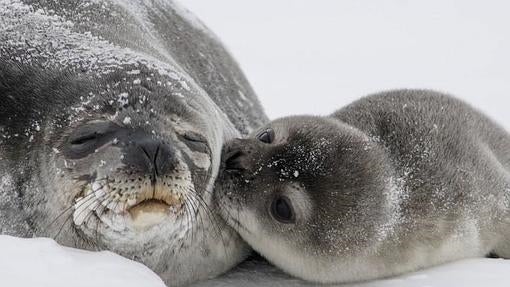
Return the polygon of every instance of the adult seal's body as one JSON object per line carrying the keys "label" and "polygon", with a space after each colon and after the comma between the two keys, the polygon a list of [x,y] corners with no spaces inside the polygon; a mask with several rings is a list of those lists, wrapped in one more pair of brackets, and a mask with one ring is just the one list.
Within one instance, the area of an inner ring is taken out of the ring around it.
{"label": "adult seal's body", "polygon": [[95,250],[110,250],[146,264],[160,275],[168,285],[178,285],[215,276],[229,269],[245,257],[247,249],[238,236],[217,215],[211,199],[220,161],[221,147],[224,141],[250,131],[251,127],[261,125],[266,119],[253,92],[236,64],[217,40],[200,22],[170,1],[41,1],[0,0],[0,233],[20,236],[48,236],[67,246]]}
{"label": "adult seal's body", "polygon": [[362,99],[326,117],[299,116],[280,119],[266,125],[247,139],[235,140],[225,146],[225,170],[215,197],[224,217],[254,249],[283,270],[297,277],[316,282],[350,282],[391,276],[458,259],[484,256],[491,253],[510,259],[510,136],[505,130],[465,103],[445,95],[429,91],[404,90],[377,94]]}

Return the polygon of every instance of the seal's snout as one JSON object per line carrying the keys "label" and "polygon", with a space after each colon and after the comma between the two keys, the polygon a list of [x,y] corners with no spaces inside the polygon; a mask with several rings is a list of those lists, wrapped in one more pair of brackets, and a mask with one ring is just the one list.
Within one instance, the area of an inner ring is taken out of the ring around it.
{"label": "seal's snout", "polygon": [[244,165],[243,164],[243,157],[245,157],[245,154],[241,151],[234,151],[228,155],[226,159],[224,164],[225,168],[225,171],[242,171],[246,169]]}
{"label": "seal's snout", "polygon": [[248,154],[246,148],[243,144],[242,140],[234,140],[225,146],[223,153],[223,167],[226,172],[240,172],[244,171],[248,169]]}
{"label": "seal's snout", "polygon": [[156,140],[149,137],[137,137],[130,142],[130,147],[126,154],[125,160],[128,165],[133,166],[143,173],[147,173],[156,176],[160,176],[171,172],[175,166],[175,153],[169,145],[161,141]]}

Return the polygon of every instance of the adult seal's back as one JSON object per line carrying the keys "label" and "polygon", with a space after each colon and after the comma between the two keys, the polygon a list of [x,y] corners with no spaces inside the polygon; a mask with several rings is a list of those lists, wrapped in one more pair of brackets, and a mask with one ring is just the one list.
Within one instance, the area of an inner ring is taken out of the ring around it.
{"label": "adult seal's back", "polygon": [[0,0],[0,233],[21,236],[48,236],[67,246],[93,250],[110,250],[146,264],[160,275],[168,285],[178,285],[215,276],[227,270],[244,258],[247,249],[238,236],[218,218],[211,199],[212,188],[218,172],[221,147],[224,141],[248,132],[267,120],[252,90],[236,64],[215,37],[201,23],[171,1],[38,1]]}

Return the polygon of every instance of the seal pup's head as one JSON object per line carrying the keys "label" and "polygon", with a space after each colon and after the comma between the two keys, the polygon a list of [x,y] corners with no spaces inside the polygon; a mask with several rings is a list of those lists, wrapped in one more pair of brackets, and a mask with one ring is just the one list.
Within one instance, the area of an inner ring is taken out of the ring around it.
{"label": "seal pup's head", "polygon": [[224,217],[254,249],[280,268],[293,275],[307,280],[325,282],[346,282],[361,277],[355,267],[357,260],[375,253],[379,244],[386,238],[391,235],[395,212],[391,196],[395,188],[389,176],[389,165],[383,149],[376,141],[355,128],[330,117],[295,116],[276,120],[263,127],[245,139],[236,139],[226,144],[223,153],[223,165],[221,179],[216,183],[221,186],[215,197]]}

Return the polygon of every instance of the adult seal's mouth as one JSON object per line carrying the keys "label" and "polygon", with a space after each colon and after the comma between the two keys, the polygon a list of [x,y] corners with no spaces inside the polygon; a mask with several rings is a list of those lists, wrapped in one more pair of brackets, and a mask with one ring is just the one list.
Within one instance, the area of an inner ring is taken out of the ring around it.
{"label": "adult seal's mouth", "polygon": [[169,215],[171,205],[169,205],[165,202],[157,200],[151,199],[143,202],[129,209],[128,211],[133,222],[133,226],[137,229],[142,230],[148,227],[151,227],[160,223]]}
{"label": "adult seal's mouth", "polygon": [[[177,217],[183,213],[186,198],[190,196],[180,189],[178,184],[166,182],[153,184],[148,184],[143,182],[142,178],[133,181],[129,192],[124,193],[115,187],[116,180],[109,184],[109,180],[95,181],[94,183],[86,185],[82,195],[77,198],[74,207],[73,220],[76,225],[80,226],[85,223],[89,216],[94,216],[109,227],[119,229],[119,224],[113,224],[113,218],[119,219],[125,224],[121,225],[124,229],[129,228],[140,233],[165,221],[175,221]],[[164,179],[168,180],[168,175]]]}
{"label": "adult seal's mouth", "polygon": [[218,215],[212,199],[213,188],[218,172],[222,144],[227,140],[244,134],[267,120],[253,92],[237,65],[214,36],[197,20],[170,1],[113,1],[108,0],[50,1],[0,0],[0,170],[8,183],[0,192],[0,230],[4,233],[20,236],[45,236],[54,238],[63,245],[92,250],[109,250],[143,263],[159,274],[169,286],[182,285],[221,274],[243,260],[249,250],[240,238]]}

